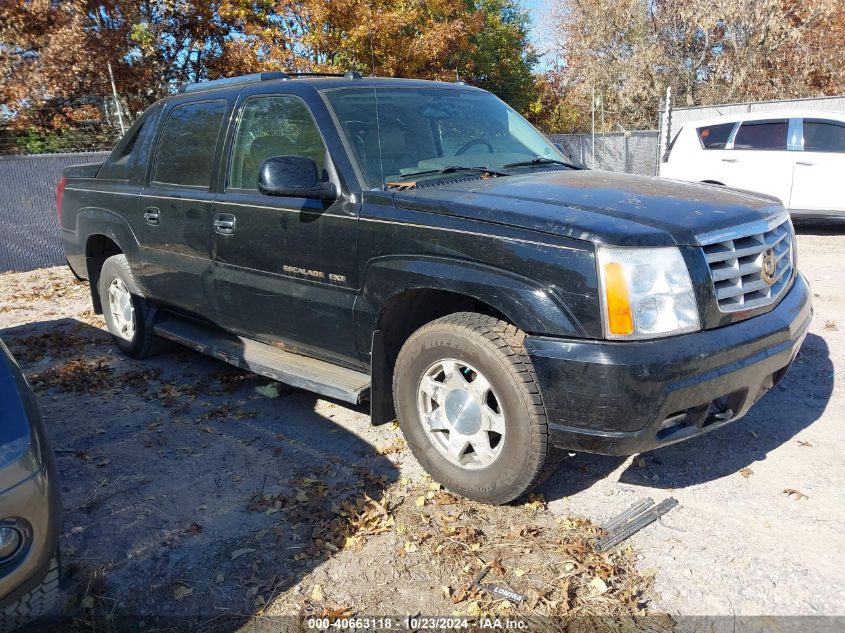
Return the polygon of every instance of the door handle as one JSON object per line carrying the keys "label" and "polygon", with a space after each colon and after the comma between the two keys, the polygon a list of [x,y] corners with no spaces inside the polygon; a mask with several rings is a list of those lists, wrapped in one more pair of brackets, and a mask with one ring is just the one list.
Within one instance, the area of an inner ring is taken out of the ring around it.
{"label": "door handle", "polygon": [[735,158],[721,158],[722,162],[731,163],[737,163],[739,159]]}
{"label": "door handle", "polygon": [[814,162],[806,161],[798,161],[797,160],[796,165],[807,166],[812,166],[816,164]]}
{"label": "door handle", "polygon": [[145,209],[144,216],[145,222],[150,225],[156,226],[160,224],[160,212],[159,208],[153,207],[148,207]]}
{"label": "door handle", "polygon": [[236,222],[236,217],[231,214],[217,214],[214,219],[214,230],[219,234],[226,235],[230,235],[235,232]]}

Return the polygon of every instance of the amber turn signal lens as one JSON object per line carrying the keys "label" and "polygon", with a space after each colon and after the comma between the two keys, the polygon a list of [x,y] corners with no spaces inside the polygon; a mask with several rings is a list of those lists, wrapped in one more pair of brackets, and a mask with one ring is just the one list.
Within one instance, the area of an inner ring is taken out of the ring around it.
{"label": "amber turn signal lens", "polygon": [[607,319],[608,326],[611,333],[617,335],[630,335],[634,329],[633,319],[623,267],[619,262],[608,262],[604,267]]}

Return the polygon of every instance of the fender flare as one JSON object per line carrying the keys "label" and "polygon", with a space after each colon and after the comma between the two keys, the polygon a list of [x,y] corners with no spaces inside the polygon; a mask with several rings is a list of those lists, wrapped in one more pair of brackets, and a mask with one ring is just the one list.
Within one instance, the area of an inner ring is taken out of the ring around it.
{"label": "fender flare", "polygon": [[385,308],[391,300],[410,290],[425,290],[446,291],[474,299],[496,310],[512,323],[524,331],[583,337],[584,330],[561,300],[548,289],[539,284],[504,270],[475,262],[442,257],[420,256],[391,256],[370,261],[364,273],[362,291],[355,303],[355,320],[359,349],[370,351],[371,387],[370,391],[371,421],[375,426],[395,420],[392,395],[392,366],[389,360],[381,327]]}
{"label": "fender flare", "polygon": [[126,256],[134,275],[140,247],[137,237],[128,222],[118,213],[100,207],[87,207],[79,210],[76,216],[76,235],[80,237],[80,246],[84,249],[86,266],[85,270],[88,277],[92,301],[95,312],[99,313],[101,309],[97,288],[99,277],[98,271],[94,271],[93,267],[95,263],[94,258],[89,256],[87,251],[89,240],[95,236],[103,236],[116,244],[120,250]]}
{"label": "fender flare", "polygon": [[373,260],[368,263],[363,276],[362,291],[355,305],[356,329],[364,334],[365,344],[361,349],[367,349],[370,342],[369,338],[378,327],[384,307],[392,299],[404,292],[417,289],[446,291],[472,298],[497,310],[512,323],[526,332],[560,336],[583,337],[587,334],[560,298],[544,285],[508,271],[479,263],[451,257],[417,256],[390,256]]}

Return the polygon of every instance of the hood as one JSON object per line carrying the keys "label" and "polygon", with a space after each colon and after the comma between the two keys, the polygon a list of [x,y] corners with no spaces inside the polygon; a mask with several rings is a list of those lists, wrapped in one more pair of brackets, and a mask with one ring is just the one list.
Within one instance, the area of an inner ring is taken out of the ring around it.
{"label": "hood", "polygon": [[667,179],[597,171],[555,170],[498,178],[476,179],[396,192],[394,196],[395,205],[403,208],[450,215],[601,243],[623,246],[663,246],[696,244],[696,235],[768,218],[784,210],[777,199],[714,185],[686,183]]}

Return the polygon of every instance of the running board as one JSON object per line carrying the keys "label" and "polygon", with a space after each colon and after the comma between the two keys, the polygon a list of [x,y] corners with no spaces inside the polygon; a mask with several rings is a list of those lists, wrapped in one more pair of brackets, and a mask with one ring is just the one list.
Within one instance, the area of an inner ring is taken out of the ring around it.
{"label": "running board", "polygon": [[153,329],[156,334],[233,365],[290,385],[353,404],[359,404],[369,391],[370,378],[368,374],[302,355],[279,349],[273,346],[216,329],[173,317],[156,324]]}

